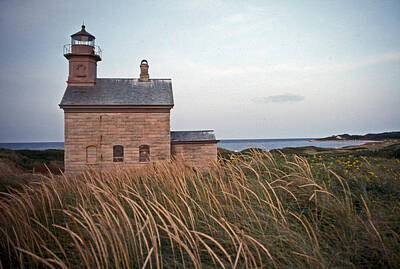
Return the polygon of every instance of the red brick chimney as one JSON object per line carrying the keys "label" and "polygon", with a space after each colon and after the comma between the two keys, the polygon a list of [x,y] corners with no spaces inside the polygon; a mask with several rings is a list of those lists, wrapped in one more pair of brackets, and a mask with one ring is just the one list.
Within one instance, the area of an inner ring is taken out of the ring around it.
{"label": "red brick chimney", "polygon": [[97,62],[101,60],[101,51],[99,47],[95,45],[95,37],[89,33],[85,29],[85,25],[82,25],[82,30],[72,35],[71,36],[71,44],[65,45],[64,48],[64,55],[69,61],[69,74],[67,82],[69,86],[94,86],[96,82],[97,74]]}
{"label": "red brick chimney", "polygon": [[149,81],[149,77],[148,70],[149,66],[147,60],[142,60],[140,66],[141,71],[140,75],[140,79],[139,79],[140,81],[145,82]]}

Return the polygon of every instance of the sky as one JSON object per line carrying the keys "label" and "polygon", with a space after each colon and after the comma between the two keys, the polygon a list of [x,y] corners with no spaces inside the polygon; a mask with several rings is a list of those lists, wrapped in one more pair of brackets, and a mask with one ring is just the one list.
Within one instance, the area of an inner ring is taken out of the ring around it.
{"label": "sky", "polygon": [[142,59],[148,59],[150,78],[172,78],[175,105],[171,112],[171,130],[214,129],[218,139],[245,138],[284,138],[323,137],[341,133],[359,134],[400,130],[400,1],[338,1],[258,1],[210,0],[122,1],[0,0],[0,142],[30,142],[63,141],[63,112],[58,106],[65,90],[68,73],[68,62],[63,55],[63,45],[70,43],[70,35],[80,30],[83,20],[87,31],[96,36],[96,42],[103,50],[102,61],[98,63],[98,77],[135,78],[139,76],[139,66]]}

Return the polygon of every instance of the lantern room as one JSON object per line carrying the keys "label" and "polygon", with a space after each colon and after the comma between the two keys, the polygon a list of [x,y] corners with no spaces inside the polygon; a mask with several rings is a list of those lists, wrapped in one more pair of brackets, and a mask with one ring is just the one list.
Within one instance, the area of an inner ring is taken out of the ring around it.
{"label": "lantern room", "polygon": [[71,44],[74,45],[86,45],[94,47],[95,45],[95,37],[89,33],[85,30],[85,25],[82,25],[82,27],[80,31],[72,35],[71,36]]}
{"label": "lantern room", "polygon": [[76,54],[74,55],[80,54],[80,55],[84,54],[95,55],[98,59],[96,60],[100,61],[102,52],[100,48],[100,47],[95,45],[95,36],[92,35],[85,30],[85,25],[80,26],[82,27],[80,31],[72,35],[71,36],[71,43],[66,45],[64,45],[64,55],[68,60],[72,55]]}

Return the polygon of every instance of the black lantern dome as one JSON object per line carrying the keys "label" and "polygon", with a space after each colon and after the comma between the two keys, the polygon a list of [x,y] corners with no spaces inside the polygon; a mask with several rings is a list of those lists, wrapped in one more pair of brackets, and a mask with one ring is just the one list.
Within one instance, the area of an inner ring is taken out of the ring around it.
{"label": "black lantern dome", "polygon": [[95,37],[89,33],[85,30],[85,25],[82,25],[82,29],[78,32],[72,35],[71,36],[71,44],[74,45],[82,45],[95,46]]}

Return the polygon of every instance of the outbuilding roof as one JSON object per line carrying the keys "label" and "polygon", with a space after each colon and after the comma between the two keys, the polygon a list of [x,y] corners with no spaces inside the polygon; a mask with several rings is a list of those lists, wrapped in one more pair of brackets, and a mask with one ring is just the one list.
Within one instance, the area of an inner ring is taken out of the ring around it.
{"label": "outbuilding roof", "polygon": [[171,79],[151,79],[146,82],[142,82],[137,79],[107,78],[97,78],[95,86],[68,86],[60,103],[60,107],[78,105],[76,106],[120,105],[128,106],[132,105],[147,106],[145,105],[159,106],[172,106],[174,105]]}
{"label": "outbuilding roof", "polygon": [[187,142],[207,142],[205,141],[212,142],[219,142],[216,139],[215,135],[213,130],[201,130],[197,131],[171,131],[171,141],[172,143]]}

